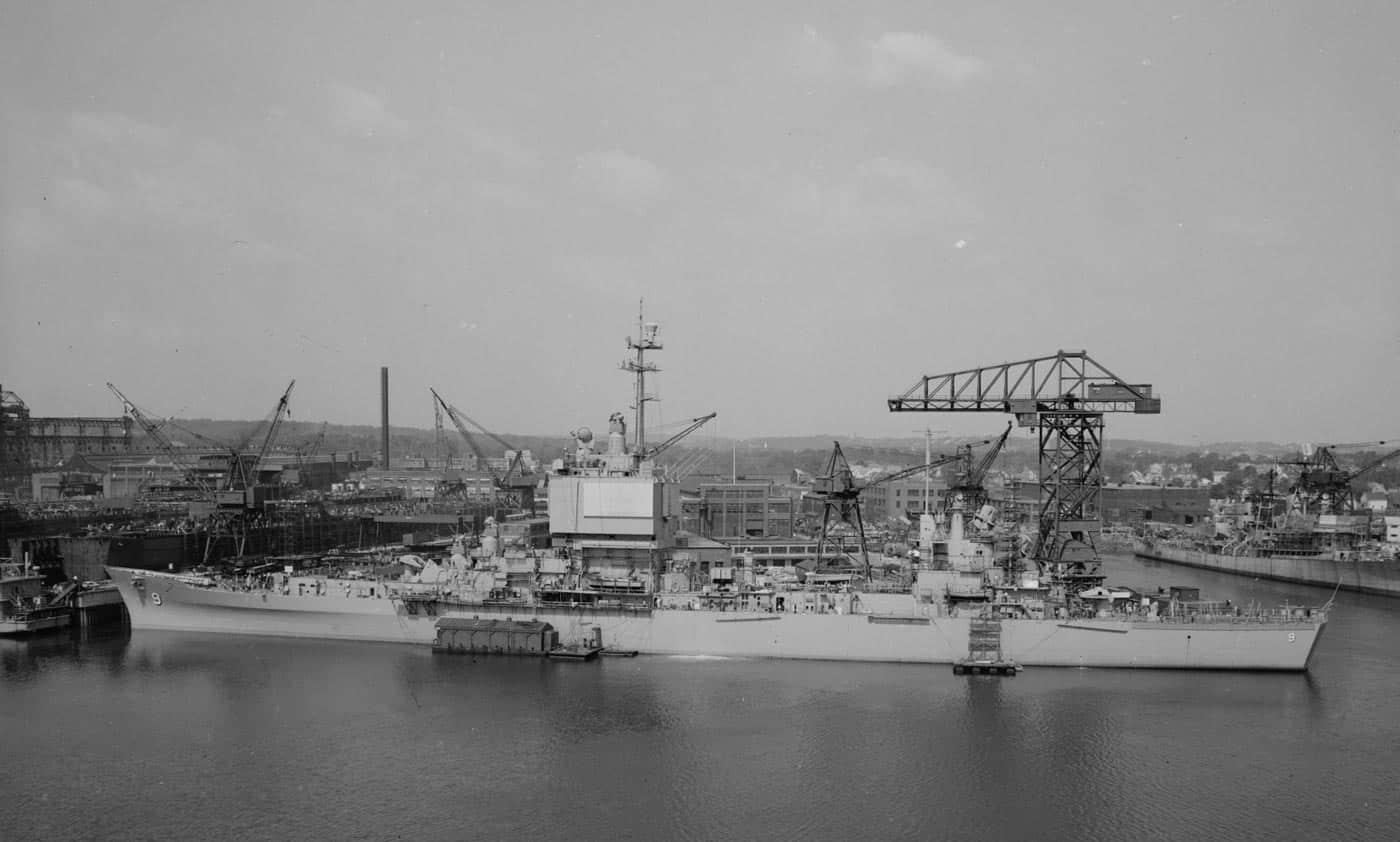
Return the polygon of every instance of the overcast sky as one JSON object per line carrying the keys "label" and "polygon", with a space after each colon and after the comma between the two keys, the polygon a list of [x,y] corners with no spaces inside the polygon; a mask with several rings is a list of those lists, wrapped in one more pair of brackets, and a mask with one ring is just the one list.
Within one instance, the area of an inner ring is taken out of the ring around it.
{"label": "overcast sky", "polygon": [[1400,436],[1400,53],[1397,3],[788,3],[38,2],[0,1],[0,381],[39,415],[119,415],[108,380],[157,416],[265,418],[292,377],[294,420],[377,424],[379,366],[390,366],[394,424],[432,426],[429,385],[492,430],[549,434],[604,421],[631,401],[629,376],[618,369],[642,299],[663,340],[657,426],[718,410],[711,435],[911,435],[921,427],[972,433],[1001,428],[997,416],[889,414],[883,402],[926,375],[1082,348],[1127,381],[1152,383],[1164,399],[1162,416],[1110,418],[1110,438],[1361,442]]}

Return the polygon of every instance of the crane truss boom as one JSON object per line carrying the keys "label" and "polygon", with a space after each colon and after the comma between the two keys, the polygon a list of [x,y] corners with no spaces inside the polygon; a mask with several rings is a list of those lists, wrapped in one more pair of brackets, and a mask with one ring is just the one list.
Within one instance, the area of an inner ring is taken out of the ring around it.
{"label": "crane truss boom", "polygon": [[1162,405],[1149,384],[1133,384],[1121,379],[1082,351],[1059,351],[1054,355],[924,377],[905,392],[886,401],[890,411],[1003,412],[1015,414],[1017,425],[1038,430],[1041,504],[1036,545],[1033,556],[1043,575],[1069,595],[1101,582],[1095,537],[1101,530],[1100,487],[1104,413],[1159,414]]}
{"label": "crane truss boom", "polygon": [[1151,385],[1127,383],[1088,356],[1087,352],[1061,350],[1054,355],[1016,362],[937,375],[926,375],[905,392],[887,400],[889,411],[1010,412],[1016,414],[1020,426],[1036,426],[1035,413],[1048,410],[1073,410],[1092,413],[1125,412],[1151,414],[1160,413],[1160,399],[1152,396]]}

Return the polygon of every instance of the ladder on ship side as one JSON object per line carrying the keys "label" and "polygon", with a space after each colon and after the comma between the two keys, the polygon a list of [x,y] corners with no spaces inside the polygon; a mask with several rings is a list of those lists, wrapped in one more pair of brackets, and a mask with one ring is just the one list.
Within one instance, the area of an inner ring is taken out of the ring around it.
{"label": "ladder on ship side", "polygon": [[953,663],[954,675],[978,674],[1015,676],[1019,666],[1002,655],[1002,619],[988,611],[970,619],[968,657]]}

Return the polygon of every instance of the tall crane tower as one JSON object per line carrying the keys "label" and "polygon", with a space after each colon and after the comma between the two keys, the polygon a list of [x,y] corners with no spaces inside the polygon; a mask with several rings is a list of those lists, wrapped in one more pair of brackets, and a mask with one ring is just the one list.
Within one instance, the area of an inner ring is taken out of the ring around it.
{"label": "tall crane tower", "polygon": [[1053,355],[999,365],[921,377],[911,388],[887,401],[891,412],[997,412],[1014,414],[1018,426],[1031,428],[1039,432],[1039,479],[1041,503],[1037,538],[1032,556],[1043,578],[1065,598],[1102,582],[1095,537],[1101,530],[1100,492],[1102,484],[1101,459],[1105,413],[1158,414],[1162,405],[1148,384],[1131,384],[1104,368],[1084,351],[1059,351]]}

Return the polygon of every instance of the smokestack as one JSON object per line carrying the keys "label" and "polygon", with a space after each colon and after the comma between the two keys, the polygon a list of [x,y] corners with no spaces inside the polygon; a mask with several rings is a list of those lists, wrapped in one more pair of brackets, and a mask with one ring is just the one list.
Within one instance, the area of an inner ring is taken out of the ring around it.
{"label": "smokestack", "polygon": [[387,471],[390,467],[389,436],[389,370],[387,366],[381,368],[381,415],[382,437],[382,467]]}

